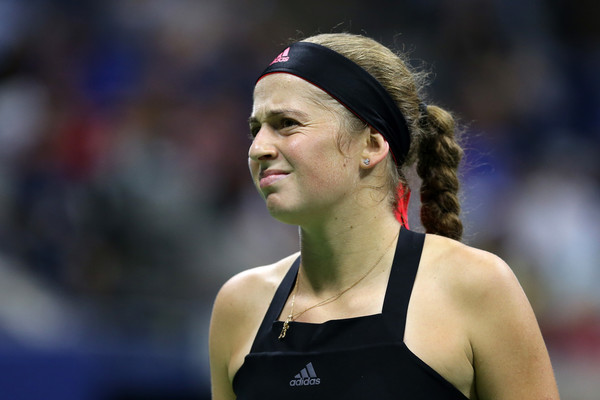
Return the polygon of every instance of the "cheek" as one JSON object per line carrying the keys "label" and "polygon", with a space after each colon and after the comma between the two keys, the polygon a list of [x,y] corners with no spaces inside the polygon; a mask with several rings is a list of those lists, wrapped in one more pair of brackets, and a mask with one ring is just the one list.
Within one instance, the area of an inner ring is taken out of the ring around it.
{"label": "cheek", "polygon": [[305,185],[318,189],[330,189],[341,184],[347,184],[347,179],[350,175],[352,163],[350,159],[344,156],[339,150],[336,142],[329,140],[314,145],[309,148],[304,148],[300,151],[292,146],[289,147],[289,156],[301,164],[303,169],[303,176],[306,180]]}
{"label": "cheek", "polygon": [[248,165],[251,176],[254,182],[256,180],[259,174],[260,167],[259,164],[254,161],[250,158],[248,158]]}

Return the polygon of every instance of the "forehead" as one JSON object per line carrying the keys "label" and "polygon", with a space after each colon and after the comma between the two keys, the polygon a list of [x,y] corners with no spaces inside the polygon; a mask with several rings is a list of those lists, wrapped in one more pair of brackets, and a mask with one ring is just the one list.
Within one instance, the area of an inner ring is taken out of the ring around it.
{"label": "forehead", "polygon": [[285,73],[274,73],[263,77],[257,83],[254,90],[254,100],[252,114],[254,115],[266,112],[270,109],[293,108],[324,108],[328,102],[336,101],[325,92],[308,82],[296,76]]}

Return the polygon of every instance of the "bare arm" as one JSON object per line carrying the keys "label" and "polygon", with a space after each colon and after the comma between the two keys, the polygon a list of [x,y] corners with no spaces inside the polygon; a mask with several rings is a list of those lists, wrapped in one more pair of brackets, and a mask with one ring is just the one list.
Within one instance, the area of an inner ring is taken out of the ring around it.
{"label": "bare arm", "polygon": [[232,351],[233,331],[234,327],[233,325],[235,309],[233,295],[231,285],[226,284],[220,291],[215,301],[211,318],[209,337],[210,364],[212,396],[212,400],[231,400],[237,398],[234,394],[229,376],[229,365]]}
{"label": "bare arm", "polygon": [[468,298],[469,335],[474,357],[475,380],[476,390],[479,399],[510,400],[558,400],[559,396],[549,356],[534,314],[529,302],[516,278],[508,266],[498,258],[487,253],[478,267]]}
{"label": "bare arm", "polygon": [[216,298],[212,313],[209,336],[209,344],[212,396],[212,400],[229,400],[237,398],[231,385],[235,374],[243,363],[245,357],[249,351],[260,324],[275,292],[285,273],[298,254],[298,252],[274,264],[247,270],[231,278],[221,289]]}

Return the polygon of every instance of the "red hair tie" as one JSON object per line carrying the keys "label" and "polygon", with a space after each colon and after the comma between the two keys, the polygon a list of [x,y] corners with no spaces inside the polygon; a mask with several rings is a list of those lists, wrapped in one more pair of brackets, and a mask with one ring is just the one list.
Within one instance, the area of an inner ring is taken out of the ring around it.
{"label": "red hair tie", "polygon": [[408,218],[408,208],[410,197],[410,189],[402,184],[399,184],[397,190],[397,196],[398,202],[397,207],[394,212],[396,218],[405,228],[409,229]]}

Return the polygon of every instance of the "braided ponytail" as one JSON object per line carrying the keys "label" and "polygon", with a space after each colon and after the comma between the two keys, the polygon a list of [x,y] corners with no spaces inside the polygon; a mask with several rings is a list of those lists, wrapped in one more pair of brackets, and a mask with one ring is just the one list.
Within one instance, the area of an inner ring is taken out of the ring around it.
{"label": "braided ponytail", "polygon": [[418,151],[417,172],[422,181],[420,192],[421,198],[421,221],[427,233],[437,234],[455,239],[460,240],[463,232],[463,227],[460,217],[460,205],[458,197],[459,184],[458,173],[458,168],[464,152],[455,139],[455,123],[453,117],[447,112],[439,107],[430,105],[422,117],[421,124],[425,134],[421,136]]}

